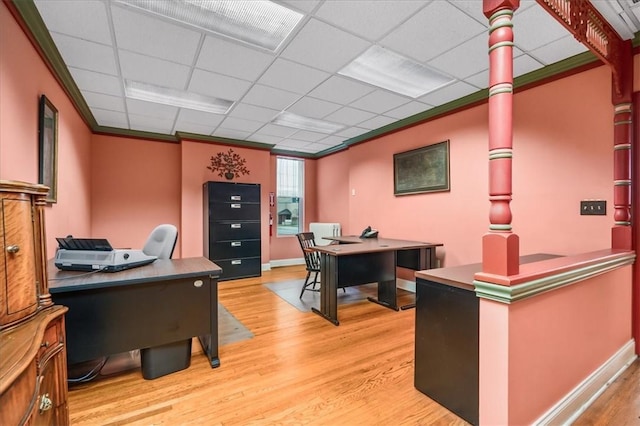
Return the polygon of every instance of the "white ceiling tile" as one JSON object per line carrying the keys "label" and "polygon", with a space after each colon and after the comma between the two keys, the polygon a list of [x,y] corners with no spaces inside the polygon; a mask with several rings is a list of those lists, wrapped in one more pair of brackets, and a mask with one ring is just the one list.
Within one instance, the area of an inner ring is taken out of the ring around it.
{"label": "white ceiling tile", "polygon": [[367,7],[362,7],[361,0],[349,1],[326,1],[318,10],[315,15],[337,26],[370,40],[377,40],[412,15],[419,9],[424,6],[425,2],[415,1],[380,0],[367,3]]}
{"label": "white ceiling tile", "polygon": [[201,135],[211,135],[217,126],[204,124],[185,122],[179,119],[174,127],[174,132],[180,132],[191,133]]}
{"label": "white ceiling tile", "polygon": [[57,33],[51,33],[52,37],[65,62],[68,67],[74,67],[87,70],[100,72],[104,74],[118,75],[114,51],[112,47]]}
{"label": "white ceiling tile", "polygon": [[[514,15],[513,20],[514,44],[525,51],[532,50],[564,37],[567,35],[567,30],[553,17],[542,7],[530,7],[524,10],[518,10]],[[539,30],[544,27],[544,31]]]}
{"label": "white ceiling tile", "polygon": [[257,84],[252,86],[245,96],[243,97],[242,102],[245,103],[278,110],[283,110],[300,98],[300,95],[292,92],[289,92]]}
{"label": "white ceiling tile", "polygon": [[190,71],[189,67],[171,62],[126,51],[120,51],[119,54],[123,78],[170,88],[183,90],[186,86]]}
{"label": "white ceiling tile", "polygon": [[489,24],[488,18],[484,15],[483,10],[483,5],[481,1],[473,0],[457,0],[452,2],[452,5],[456,7],[464,12],[482,25],[488,28]]}
{"label": "white ceiling tile", "polygon": [[206,135],[211,134],[216,127],[220,124],[225,117],[224,115],[216,114],[184,108],[181,108],[179,112],[176,127],[175,125],[176,130],[188,131],[189,132],[194,132],[194,130],[188,130],[200,127],[205,131],[201,133]]}
{"label": "white ceiling tile", "polygon": [[514,59],[513,64],[513,74],[514,78],[525,74],[532,71],[542,68],[544,64],[542,64],[530,56],[528,55],[522,55]]}
{"label": "white ceiling tile", "polygon": [[531,55],[540,60],[546,65],[548,65],[578,54],[582,53],[588,50],[586,46],[579,42],[572,35],[568,35],[548,44],[540,47],[531,51]]}
{"label": "white ceiling tile", "polygon": [[96,1],[86,1],[80,2],[76,0],[59,1],[43,0],[36,0],[35,4],[49,31],[68,35],[86,40],[100,43],[108,45],[112,45],[112,40],[108,17],[104,3]]}
{"label": "white ceiling tile", "polygon": [[380,128],[390,124],[398,120],[393,118],[380,115],[377,116],[372,118],[368,120],[362,122],[357,125],[360,127],[366,128],[372,130]]}
{"label": "white ceiling tile", "polygon": [[193,73],[188,89],[188,91],[207,95],[233,101],[239,100],[247,91],[252,84],[245,80],[241,80],[236,78],[197,69]]}
{"label": "white ceiling tile", "polygon": [[439,106],[446,103],[476,92],[478,88],[464,82],[459,81],[450,85],[428,94],[418,99],[419,100],[435,106]]}
{"label": "white ceiling tile", "polygon": [[363,134],[369,132],[369,130],[364,128],[357,127],[353,126],[355,127],[349,127],[336,133],[335,135],[339,137],[341,137],[345,140],[351,138],[362,135]]}
{"label": "white ceiling tile", "polygon": [[325,120],[337,123],[349,125],[355,125],[361,122],[370,119],[376,115],[368,112],[349,107],[344,107],[326,117],[325,116]]}
{"label": "white ceiling tile", "polygon": [[[426,61],[462,43],[468,39],[486,31],[485,26],[481,24],[447,2],[443,1],[433,1],[397,29],[382,40],[381,44],[399,52],[412,57],[420,61]],[[443,19],[446,15],[447,19]]]}
{"label": "white ceiling tile", "polygon": [[150,132],[165,134],[171,134],[173,122],[161,118],[148,116],[146,116],[129,113],[130,128],[134,130]]}
{"label": "white ceiling tile", "polygon": [[98,125],[103,126],[109,127],[122,128],[126,129],[130,127],[129,126],[127,115],[125,113],[114,111],[98,109],[99,108],[92,108],[92,113]]}
{"label": "white ceiling tile", "polygon": [[318,98],[341,104],[348,104],[376,89],[372,87],[344,77],[334,75],[325,81],[309,93],[309,95]]}
{"label": "white ceiling tile", "polygon": [[229,114],[229,116],[234,117],[241,118],[249,120],[258,121],[268,122],[272,120],[280,111],[278,110],[260,107],[247,104],[241,103],[234,106],[232,110]]}
{"label": "white ceiling tile", "polygon": [[267,124],[260,129],[258,133],[271,136],[276,136],[282,138],[287,138],[293,134],[298,130],[289,127],[272,124]]}
{"label": "white ceiling tile", "polygon": [[489,68],[489,59],[487,47],[488,41],[488,36],[484,33],[470,39],[440,55],[432,60],[428,62],[429,65],[449,75],[452,75],[461,79]]}
{"label": "white ceiling tile", "polygon": [[379,114],[404,104],[408,103],[411,99],[381,90],[376,90],[351,103],[349,106]]}
{"label": "white ceiling tile", "polygon": [[220,129],[245,131],[251,133],[256,131],[264,125],[260,122],[233,117],[226,117],[220,125]]}
{"label": "white ceiling tile", "polygon": [[292,92],[303,94],[307,93],[329,77],[328,73],[283,59],[277,59],[267,70],[258,81],[259,83],[276,88]]}
{"label": "white ceiling tile", "polygon": [[68,68],[76,84],[81,91],[87,91],[107,94],[115,96],[122,96],[123,92],[120,78],[114,76],[72,67]]}
{"label": "white ceiling tile", "polygon": [[212,135],[222,138],[235,139],[240,140],[244,140],[251,135],[252,132],[243,131],[231,129],[218,128]]}
{"label": "white ceiling tile", "polygon": [[293,139],[304,141],[313,142],[320,140],[326,137],[327,136],[325,133],[321,133],[303,130],[302,131],[298,131],[290,137]]}
{"label": "white ceiling tile", "polygon": [[287,111],[303,116],[312,118],[321,119],[342,107],[341,105],[321,100],[308,97],[304,97],[287,109]]}
{"label": "white ceiling tile", "polygon": [[310,19],[297,35],[282,52],[281,57],[319,69],[330,72],[336,72],[352,60],[354,56],[362,52],[370,45],[367,41],[315,19]]}
{"label": "white ceiling tile", "polygon": [[196,66],[202,69],[247,80],[253,80],[260,76],[268,66],[275,59],[275,55],[259,50],[250,48],[243,45],[211,36],[207,36],[204,42],[197,61]]}
{"label": "white ceiling tile", "polygon": [[188,65],[193,64],[201,37],[200,33],[172,23],[129,9],[113,5],[111,8],[114,28],[119,49],[128,50],[170,61]]}
{"label": "white ceiling tile", "polygon": [[311,145],[311,143],[307,141],[298,140],[292,139],[285,139],[278,143],[276,147],[279,148],[287,149],[296,148],[303,148],[303,147]]}
{"label": "white ceiling tile", "polygon": [[126,106],[129,113],[141,116],[156,117],[162,120],[171,121],[171,126],[177,115],[179,108],[173,106],[150,102],[133,99],[126,99]]}
{"label": "white ceiling tile", "polygon": [[399,107],[393,109],[389,111],[385,112],[385,115],[398,119],[403,119],[414,115],[420,113],[425,112],[433,107],[424,103],[415,101],[412,101]]}
{"label": "white ceiling tile", "polygon": [[488,69],[481,72],[465,78],[464,81],[475,86],[480,89],[488,88],[489,82],[489,71]]}
{"label": "white ceiling tile", "polygon": [[276,136],[268,135],[257,132],[250,136],[250,140],[256,142],[269,144],[273,144],[274,145],[280,142],[282,138],[278,136]]}
{"label": "white ceiling tile", "polygon": [[345,138],[340,136],[334,135],[330,135],[319,141],[315,144],[321,144],[325,146],[326,147],[331,147],[339,145],[343,143],[345,139]]}
{"label": "white ceiling tile", "polygon": [[96,108],[100,109],[116,111],[121,112],[125,112],[125,108],[123,98],[119,96],[115,96],[85,91],[83,94],[83,96],[87,104],[91,108]]}
{"label": "white ceiling tile", "polygon": [[320,1],[321,0],[281,0],[280,3],[282,3],[289,8],[303,12],[309,13],[309,12],[313,11]]}

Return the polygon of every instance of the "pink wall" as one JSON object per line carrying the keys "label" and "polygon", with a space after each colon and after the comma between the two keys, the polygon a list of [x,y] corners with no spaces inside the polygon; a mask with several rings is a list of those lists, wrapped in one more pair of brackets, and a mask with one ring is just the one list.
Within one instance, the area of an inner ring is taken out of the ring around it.
{"label": "pink wall", "polygon": [[[481,237],[489,229],[487,104],[422,124],[351,147],[346,153],[340,153],[319,159],[318,180],[323,186],[318,190],[319,220],[327,221],[345,214],[342,225],[352,234],[369,225],[380,230],[380,236],[442,242],[446,251],[446,264],[450,266],[478,262],[481,258]],[[520,237],[521,255],[543,251],[561,254],[571,254],[609,247],[612,219],[613,169],[613,113],[610,104],[610,72],[606,66],[595,69],[515,94],[514,110],[513,229]],[[450,192],[420,194],[397,197],[393,196],[393,154],[446,140],[450,140]],[[607,216],[579,216],[579,201],[588,198],[607,199]]]}
{"label": "pink wall", "polygon": [[38,183],[38,101],[44,93],[58,110],[58,180],[57,203],[45,207],[47,254],[52,258],[56,249],[55,237],[71,234],[78,236],[91,236],[90,186],[91,160],[91,133],[70,101],[11,14],[3,1],[0,5],[0,179],[24,181]]}
{"label": "pink wall", "polygon": [[480,424],[531,424],[577,386],[631,340],[631,266],[625,266],[609,273],[597,276],[575,284],[512,304],[506,304],[480,299]]}
{"label": "pink wall", "polygon": [[[182,256],[186,257],[203,256],[203,201],[202,194],[203,183],[209,181],[227,181],[206,168],[210,165],[210,158],[220,152],[229,150],[229,146],[187,141],[183,141],[181,145],[181,175],[179,175],[181,195],[180,205],[181,217],[181,230]],[[268,196],[270,180],[270,172],[269,161],[270,155],[268,151],[248,148],[232,147],[232,149],[247,161],[246,165],[251,174],[242,176],[233,180],[234,182],[255,183],[261,184],[262,258],[262,263],[268,263],[269,259],[268,230]]]}
{"label": "pink wall", "polygon": [[[112,136],[94,135],[92,139],[92,199],[92,236],[108,238],[114,247],[141,248],[154,227],[164,222],[180,226],[180,182],[177,178],[180,174],[180,146],[176,144]],[[177,258],[181,257],[181,247],[179,238],[173,257]]]}

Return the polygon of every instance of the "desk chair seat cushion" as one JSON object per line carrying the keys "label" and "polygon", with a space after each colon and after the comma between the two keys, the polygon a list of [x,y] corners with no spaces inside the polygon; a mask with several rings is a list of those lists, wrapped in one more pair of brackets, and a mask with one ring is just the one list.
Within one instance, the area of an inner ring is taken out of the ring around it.
{"label": "desk chair seat cushion", "polygon": [[169,224],[163,224],[156,227],[150,234],[142,250],[146,254],[152,256],[156,256],[160,259],[171,259],[177,240],[178,232],[176,226]]}

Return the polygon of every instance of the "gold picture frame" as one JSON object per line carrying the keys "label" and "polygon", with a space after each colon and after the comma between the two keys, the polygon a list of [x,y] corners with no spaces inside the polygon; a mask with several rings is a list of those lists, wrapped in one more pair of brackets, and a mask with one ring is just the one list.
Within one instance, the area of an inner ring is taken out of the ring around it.
{"label": "gold picture frame", "polygon": [[42,94],[39,101],[39,127],[38,131],[39,145],[39,183],[49,187],[49,191],[44,200],[49,203],[57,203],[57,178],[58,124],[58,111],[48,98]]}
{"label": "gold picture frame", "polygon": [[394,167],[394,195],[405,195],[429,192],[450,191],[449,150],[449,139],[441,142],[426,146],[421,148],[399,153],[393,155]]}

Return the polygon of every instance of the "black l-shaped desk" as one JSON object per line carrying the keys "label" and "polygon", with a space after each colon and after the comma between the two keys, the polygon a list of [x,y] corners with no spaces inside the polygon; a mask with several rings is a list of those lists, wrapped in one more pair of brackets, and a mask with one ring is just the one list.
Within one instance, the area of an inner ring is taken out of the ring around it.
{"label": "black l-shaped desk", "polygon": [[69,365],[136,349],[153,348],[198,337],[212,368],[220,365],[218,354],[218,310],[217,283],[222,269],[206,258],[187,258],[170,260],[157,260],[148,265],[113,273],[107,272],[86,273],[57,270],[52,260],[48,264],[49,290],[55,303],[70,308],[66,316],[67,356]]}

